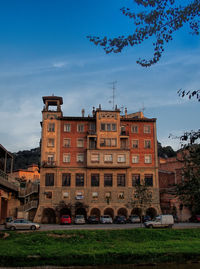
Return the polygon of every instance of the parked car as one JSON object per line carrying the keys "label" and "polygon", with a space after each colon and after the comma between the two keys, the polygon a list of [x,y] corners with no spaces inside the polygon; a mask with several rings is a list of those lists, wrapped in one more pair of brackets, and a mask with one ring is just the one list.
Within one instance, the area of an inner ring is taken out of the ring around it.
{"label": "parked car", "polygon": [[174,221],[174,223],[178,223],[179,221],[178,217],[175,215],[173,215]]}
{"label": "parked car", "polygon": [[112,218],[108,215],[104,215],[100,217],[100,223],[105,224],[112,224],[113,222]]}
{"label": "parked car", "polygon": [[140,223],[140,217],[136,215],[130,215],[127,221],[127,222],[132,223]]}
{"label": "parked car", "polygon": [[7,229],[13,230],[20,229],[28,229],[35,230],[40,228],[40,225],[24,219],[16,219],[16,220],[8,222],[6,222],[5,227]]}
{"label": "parked car", "polygon": [[87,222],[90,224],[98,224],[99,222],[99,220],[97,216],[93,215],[92,215],[88,217]]}
{"label": "parked car", "polygon": [[200,215],[193,215],[190,219],[189,217],[189,221],[192,222],[200,222]]}
{"label": "parked car", "polygon": [[113,222],[116,224],[126,224],[126,217],[124,216],[117,216],[115,217]]}
{"label": "parked car", "polygon": [[62,215],[60,219],[60,223],[61,225],[64,224],[71,224],[71,217],[68,215]]}
{"label": "parked car", "polygon": [[163,228],[165,227],[172,228],[172,227],[174,224],[174,219],[172,215],[160,215],[156,217],[154,218],[156,219],[152,219],[154,220],[144,222],[145,227],[148,228],[152,228],[161,227],[159,228],[163,227]]}
{"label": "parked car", "polygon": [[75,218],[74,223],[77,224],[85,224],[86,222],[85,221],[85,217],[82,215],[76,215]]}
{"label": "parked car", "polygon": [[9,222],[13,221],[13,217],[6,217],[4,224],[7,224],[5,223]]}
{"label": "parked car", "polygon": [[144,224],[144,222],[152,220],[152,218],[148,215],[146,215],[142,217],[142,221]]}

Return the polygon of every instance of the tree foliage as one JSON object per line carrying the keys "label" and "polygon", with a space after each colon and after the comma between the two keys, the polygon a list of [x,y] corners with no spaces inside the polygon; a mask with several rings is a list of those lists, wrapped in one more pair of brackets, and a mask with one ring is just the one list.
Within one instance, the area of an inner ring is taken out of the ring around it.
{"label": "tree foliage", "polygon": [[[134,198],[130,203],[132,208],[133,207],[141,209],[141,215],[140,217],[144,216],[145,211],[150,205],[151,207],[152,199],[152,193],[149,187],[142,184],[138,184],[135,188],[134,194]],[[141,219],[142,221],[142,218]]]}
{"label": "tree foliage", "polygon": [[182,171],[183,175],[183,179],[176,187],[177,196],[178,196],[180,201],[182,202],[185,207],[189,208],[192,214],[200,214],[200,144],[195,144],[197,145],[192,145],[183,151],[182,158],[180,161],[183,162],[183,169]]}
{"label": "tree foliage", "polygon": [[137,63],[144,67],[148,67],[158,62],[162,55],[166,45],[169,41],[173,40],[174,34],[185,25],[188,24],[192,34],[199,35],[200,19],[199,21],[200,7],[200,1],[198,0],[185,1],[173,0],[132,0],[139,8],[142,7],[142,10],[137,13],[126,7],[121,8],[121,13],[131,19],[134,27],[132,34],[125,36],[120,36],[112,38],[105,37],[101,38],[97,36],[88,36],[91,42],[95,44],[103,47],[106,53],[112,53],[110,52],[118,53],[128,46],[135,46],[140,44],[150,38],[152,39],[153,51],[154,51],[152,56],[149,60],[138,58]]}

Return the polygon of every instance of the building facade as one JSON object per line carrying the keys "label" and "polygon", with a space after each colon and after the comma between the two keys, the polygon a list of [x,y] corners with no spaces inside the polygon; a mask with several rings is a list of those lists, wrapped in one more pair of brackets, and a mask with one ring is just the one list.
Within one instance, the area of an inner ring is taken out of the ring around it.
{"label": "building facade", "polygon": [[41,163],[40,176],[40,193],[39,206],[36,214],[35,221],[46,223],[50,223],[57,222],[62,214],[68,214],[73,217],[77,214],[82,214],[86,216],[93,215],[99,216],[106,214],[113,216],[118,215],[128,215],[136,213],[138,209],[132,206],[135,195],[135,186],[138,184],[144,184],[149,187],[152,194],[152,202],[147,209],[147,213],[154,215],[160,213],[159,194],[158,171],[157,145],[156,128],[156,119],[145,118],[142,112],[130,114],[121,115],[120,111],[117,107],[113,110],[102,110],[100,105],[97,109],[93,108],[92,115],[85,117],[83,109],[81,117],[64,117],[61,108],[63,101],[61,97],[53,96],[43,97],[44,107],[42,113]]}

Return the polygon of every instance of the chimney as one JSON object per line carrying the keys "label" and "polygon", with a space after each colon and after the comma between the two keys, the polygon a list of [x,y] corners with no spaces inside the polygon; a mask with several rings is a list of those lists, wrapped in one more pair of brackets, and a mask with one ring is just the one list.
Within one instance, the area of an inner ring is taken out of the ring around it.
{"label": "chimney", "polygon": [[95,107],[93,107],[92,114],[94,118],[95,115]]}
{"label": "chimney", "polygon": [[125,118],[127,118],[127,108],[125,108]]}
{"label": "chimney", "polygon": [[82,117],[84,117],[85,111],[83,108],[81,112],[82,113]]}
{"label": "chimney", "polygon": [[101,104],[99,104],[99,110],[101,110]]}

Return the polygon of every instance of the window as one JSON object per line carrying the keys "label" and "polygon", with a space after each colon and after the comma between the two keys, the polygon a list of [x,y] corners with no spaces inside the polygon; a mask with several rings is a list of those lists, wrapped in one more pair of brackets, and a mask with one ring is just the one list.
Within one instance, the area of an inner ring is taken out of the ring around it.
{"label": "window", "polygon": [[67,138],[64,138],[63,145],[65,147],[70,147],[71,143],[71,139]]}
{"label": "window", "polygon": [[134,187],[140,185],[140,174],[132,174],[132,186]]}
{"label": "window", "polygon": [[119,199],[123,200],[124,198],[124,192],[120,192],[118,195],[118,199]]}
{"label": "window", "polygon": [[98,192],[93,192],[92,194],[92,198],[95,199],[99,198],[98,197]]}
{"label": "window", "polygon": [[69,193],[67,192],[63,192],[63,198],[69,198]]}
{"label": "window", "polygon": [[83,163],[84,161],[84,154],[82,153],[78,153],[77,156],[77,162]]}
{"label": "window", "polygon": [[45,176],[45,186],[54,186],[54,173],[46,173]]}
{"label": "window", "polygon": [[131,128],[131,132],[134,133],[138,133],[138,126],[136,125],[132,125]]}
{"label": "window", "polygon": [[145,140],[144,142],[144,146],[145,148],[149,148],[150,150],[151,146],[151,140]]}
{"label": "window", "polygon": [[54,154],[48,154],[47,159],[48,164],[49,163],[53,163],[54,161]]}
{"label": "window", "polygon": [[103,147],[116,147],[117,141],[117,139],[115,138],[101,138],[100,141],[100,146]]}
{"label": "window", "polygon": [[80,200],[84,199],[84,196],[82,192],[77,192],[76,194],[76,198],[75,196],[76,200]]}
{"label": "window", "polygon": [[105,187],[110,186],[112,186],[112,174],[104,174],[104,185]]}
{"label": "window", "polygon": [[64,132],[71,132],[71,124],[64,124]]}
{"label": "window", "polygon": [[148,134],[151,133],[151,126],[149,125],[144,125],[144,133]]}
{"label": "window", "polygon": [[48,199],[52,199],[52,192],[45,192],[46,198]]}
{"label": "window", "polygon": [[152,163],[152,156],[150,155],[145,155],[145,157],[144,162],[147,163]]}
{"label": "window", "polygon": [[125,174],[117,174],[117,186],[120,187],[120,186],[124,187],[125,185],[125,178],[126,178]]}
{"label": "window", "polygon": [[99,174],[91,174],[91,186],[94,187],[98,187],[99,185]]}
{"label": "window", "polygon": [[145,186],[153,186],[153,175],[151,174],[145,174],[144,176]]}
{"label": "window", "polygon": [[105,131],[105,124],[101,123],[101,131]]}
{"label": "window", "polygon": [[49,123],[48,126],[48,132],[55,132],[55,123]]}
{"label": "window", "polygon": [[106,123],[101,123],[101,131],[116,131],[117,129],[116,124],[114,123],[108,123],[104,124]]}
{"label": "window", "polygon": [[126,162],[126,158],[125,154],[121,154],[117,156],[117,162],[120,163],[125,163]]}
{"label": "window", "polygon": [[132,163],[139,163],[139,155],[132,155]]}
{"label": "window", "polygon": [[90,123],[89,126],[89,131],[91,134],[95,134],[96,130],[96,124],[94,123]]}
{"label": "window", "polygon": [[116,124],[112,124],[112,131],[117,131]]}
{"label": "window", "polygon": [[66,163],[70,163],[70,155],[68,152],[67,154],[63,154],[63,162]]}
{"label": "window", "polygon": [[50,147],[54,147],[54,138],[48,138],[47,146]]}
{"label": "window", "polygon": [[111,192],[106,192],[105,195],[106,198],[111,198]]}
{"label": "window", "polygon": [[112,154],[105,154],[104,157],[104,162],[112,162]]}
{"label": "window", "polygon": [[84,186],[84,174],[76,174],[76,186]]}
{"label": "window", "polygon": [[77,147],[84,147],[84,140],[82,138],[78,138],[80,139],[77,139]]}
{"label": "window", "polygon": [[77,132],[84,132],[84,124],[78,124],[77,127]]}
{"label": "window", "polygon": [[71,184],[71,174],[69,173],[63,173],[62,176],[62,186],[70,186]]}
{"label": "window", "polygon": [[91,162],[95,162],[98,163],[100,159],[100,155],[97,153],[92,153],[91,156]]}
{"label": "window", "polygon": [[132,148],[138,148],[138,140],[132,140]]}

